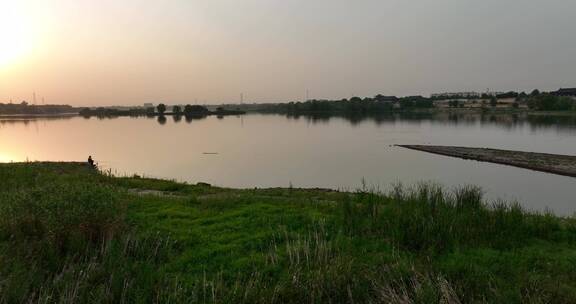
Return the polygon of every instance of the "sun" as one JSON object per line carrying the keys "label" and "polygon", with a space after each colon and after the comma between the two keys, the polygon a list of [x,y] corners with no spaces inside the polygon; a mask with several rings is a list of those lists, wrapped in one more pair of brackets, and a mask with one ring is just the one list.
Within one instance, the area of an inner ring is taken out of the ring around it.
{"label": "sun", "polygon": [[0,1],[0,67],[6,66],[15,63],[27,54],[32,49],[32,37],[28,21],[23,11],[22,7],[18,5],[16,1]]}
{"label": "sun", "polygon": [[4,163],[13,161],[13,157],[12,159],[9,155],[3,154],[0,153],[0,163]]}

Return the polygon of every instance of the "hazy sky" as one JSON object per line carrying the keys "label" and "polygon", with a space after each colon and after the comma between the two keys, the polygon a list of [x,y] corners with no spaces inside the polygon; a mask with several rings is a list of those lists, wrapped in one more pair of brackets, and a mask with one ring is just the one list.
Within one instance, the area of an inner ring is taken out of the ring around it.
{"label": "hazy sky", "polygon": [[80,105],[140,104],[146,102],[184,103],[197,101],[203,103],[237,102],[242,91],[250,102],[303,100],[307,88],[311,98],[341,98],[353,95],[372,96],[378,93],[400,95],[427,94],[443,91],[556,89],[560,87],[576,87],[576,0],[217,0],[0,0],[0,101],[31,99],[33,90],[48,103],[65,103]]}

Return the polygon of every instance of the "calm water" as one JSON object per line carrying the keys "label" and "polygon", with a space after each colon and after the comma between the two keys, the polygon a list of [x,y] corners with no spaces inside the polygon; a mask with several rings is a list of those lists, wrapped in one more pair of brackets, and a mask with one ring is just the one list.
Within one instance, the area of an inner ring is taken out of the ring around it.
{"label": "calm water", "polygon": [[90,154],[104,167],[111,168],[118,174],[134,174],[192,182],[202,181],[221,186],[244,187],[322,187],[354,190],[365,180],[367,184],[386,189],[393,183],[413,184],[422,181],[435,181],[449,187],[467,184],[480,185],[486,192],[486,198],[516,200],[530,209],[542,210],[548,208],[560,215],[572,215],[576,210],[576,179],[500,165],[458,159],[399,148],[391,145],[398,144],[427,144],[471,146],[576,155],[576,119],[572,117],[534,117],[455,115],[408,117],[393,116],[364,119],[358,118],[292,117],[254,114],[241,117],[209,118],[189,121],[169,118],[164,123],[152,118],[87,119],[79,117],[61,119],[28,119],[0,118],[0,161],[49,160],[85,160]]}

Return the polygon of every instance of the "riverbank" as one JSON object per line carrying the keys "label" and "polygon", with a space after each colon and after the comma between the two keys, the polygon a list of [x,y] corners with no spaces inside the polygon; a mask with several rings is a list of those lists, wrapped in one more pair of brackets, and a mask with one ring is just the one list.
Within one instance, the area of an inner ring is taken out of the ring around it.
{"label": "riverbank", "polygon": [[489,302],[494,303],[542,302],[569,303],[576,301],[576,278],[573,266],[576,261],[576,219],[526,212],[516,205],[486,205],[482,201],[480,188],[466,187],[449,193],[434,185],[420,185],[414,189],[398,187],[386,195],[365,189],[352,192],[284,188],[240,190],[137,177],[113,177],[98,172],[81,163],[0,163],[0,297],[0,302],[122,302],[223,303],[380,303],[384,302],[445,303]]}
{"label": "riverbank", "polygon": [[460,158],[507,165],[538,171],[567,176],[576,177],[576,156],[563,155],[540,153],[481,148],[460,147],[452,146],[407,145],[396,145],[405,148],[442,155]]}

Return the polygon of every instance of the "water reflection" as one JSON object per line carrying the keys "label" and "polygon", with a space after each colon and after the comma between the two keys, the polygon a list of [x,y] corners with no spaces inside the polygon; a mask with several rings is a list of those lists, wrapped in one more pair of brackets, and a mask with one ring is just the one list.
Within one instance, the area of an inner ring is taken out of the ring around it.
{"label": "water reflection", "polygon": [[45,121],[70,120],[78,116],[64,115],[66,116],[44,116],[40,117],[36,116],[16,116],[18,117],[10,116],[0,116],[0,125],[21,124],[27,125],[30,124],[34,124]]}
{"label": "water reflection", "polygon": [[[399,181],[408,184],[424,181],[435,181],[449,187],[465,184],[479,185],[486,190],[489,198],[516,199],[529,208],[538,209],[549,207],[560,214],[570,214],[576,210],[573,203],[573,190],[576,186],[576,179],[493,164],[468,161],[397,148],[394,144],[432,144],[485,147],[562,154],[576,154],[576,118],[572,116],[561,116],[452,113],[399,114],[367,116],[302,115],[298,116],[274,115],[254,115],[214,117],[184,116],[103,118],[59,117],[40,118],[0,117],[0,161],[49,160],[84,160],[92,154],[99,163],[120,173],[175,179],[192,182],[202,181],[217,185],[242,188],[287,186],[355,189],[363,179],[382,188]],[[173,138],[186,139],[178,141],[177,147]]]}
{"label": "water reflection", "polygon": [[[354,126],[364,123],[371,122],[378,126],[399,122],[429,122],[435,124],[455,127],[462,126],[495,126],[509,130],[528,127],[534,131],[541,129],[552,129],[562,132],[568,132],[573,133],[576,129],[576,115],[553,115],[518,113],[511,114],[475,113],[459,113],[439,112],[437,113],[395,113],[375,115],[346,115],[318,113],[302,115],[286,114],[265,114],[271,116],[281,116],[293,121],[303,120],[311,124],[326,124],[335,119],[343,120]],[[12,117],[8,116],[0,117],[0,125],[13,124],[24,124],[37,123],[43,121],[69,120],[77,116],[65,115],[67,116],[49,116],[45,117],[25,116]],[[173,115],[172,122],[179,123],[184,118],[187,123],[197,120],[202,120],[208,118],[204,116],[195,116]],[[168,121],[165,116],[145,116],[141,117],[129,117],[133,119],[140,119],[144,117],[156,120],[158,124],[165,125]],[[105,117],[83,117],[84,119],[111,120],[117,119],[120,117],[109,116]],[[217,116],[217,119],[225,119],[225,116]]]}
{"label": "water reflection", "polygon": [[158,123],[161,125],[165,125],[167,121],[167,118],[163,115],[159,115],[157,118]]}
{"label": "water reflection", "polygon": [[436,113],[395,113],[376,115],[346,115],[317,113],[302,115],[286,114],[288,115],[270,114],[284,116],[291,120],[297,121],[301,119],[313,124],[325,124],[334,119],[342,119],[348,122],[353,126],[367,122],[372,122],[379,126],[400,121],[409,122],[418,122],[427,121],[437,124],[449,126],[475,126],[473,125],[486,126],[491,125],[506,129],[523,128],[528,126],[533,130],[537,130],[541,128],[551,128],[560,131],[565,131],[572,132],[576,130],[576,115],[551,115],[520,113],[509,114],[505,113],[500,114],[488,113],[460,113],[438,112]]}
{"label": "water reflection", "polygon": [[203,120],[207,118],[207,116],[200,116],[186,115],[185,117],[185,121],[188,123],[190,123],[195,120]]}

